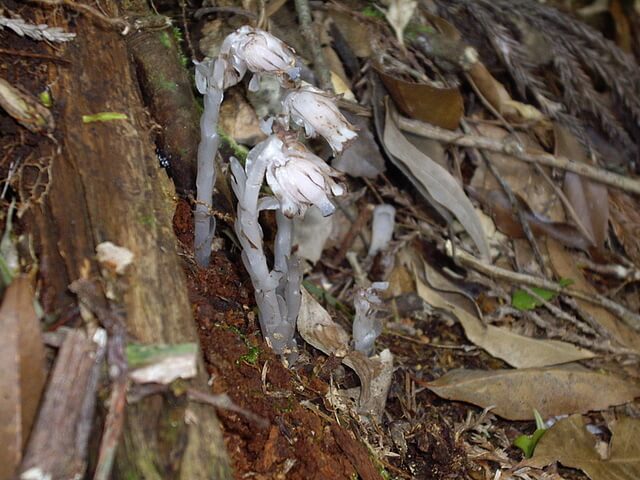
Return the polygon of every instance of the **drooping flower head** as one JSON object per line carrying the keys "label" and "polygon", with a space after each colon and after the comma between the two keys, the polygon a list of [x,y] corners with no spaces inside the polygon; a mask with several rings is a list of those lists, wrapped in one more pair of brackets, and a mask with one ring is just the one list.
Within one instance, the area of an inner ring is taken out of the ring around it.
{"label": "drooping flower head", "polygon": [[335,207],[329,199],[329,195],[339,196],[344,194],[344,187],[333,179],[340,177],[340,173],[333,169],[321,159],[307,150],[302,144],[294,140],[287,139],[283,144],[282,149],[283,155],[274,156],[266,171],[267,182],[276,197],[280,202],[282,210],[285,216],[290,217],[303,215],[309,206],[316,205],[325,217],[335,212]]}
{"label": "drooping flower head", "polygon": [[346,120],[337,107],[332,96],[323,91],[308,85],[305,85],[289,93],[283,101],[283,111],[285,118],[290,119],[296,124],[304,127],[307,136],[312,137],[319,135],[325,138],[335,153],[341,152],[347,143],[357,136],[352,125]]}
{"label": "drooping flower head", "polygon": [[241,78],[248,70],[255,74],[269,73],[282,77],[286,74],[292,79],[298,78],[299,69],[295,67],[295,53],[293,49],[277,38],[265,31],[248,26],[243,26],[226,37],[221,47],[220,57],[226,60],[230,66],[234,68]]}

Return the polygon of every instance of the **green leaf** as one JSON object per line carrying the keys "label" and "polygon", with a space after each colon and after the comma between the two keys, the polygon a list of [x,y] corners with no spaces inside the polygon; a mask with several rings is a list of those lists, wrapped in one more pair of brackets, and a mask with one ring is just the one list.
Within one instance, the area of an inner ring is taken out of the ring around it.
{"label": "green leaf", "polygon": [[88,115],[83,115],[82,118],[83,123],[104,122],[108,121],[121,120],[125,120],[128,118],[126,114],[122,113],[114,112],[101,112],[96,114]]}
{"label": "green leaf", "polygon": [[380,19],[384,20],[385,16],[383,12],[374,6],[372,5],[368,5],[362,10],[362,14],[366,16],[367,17]]}
{"label": "green leaf", "polygon": [[535,408],[533,411],[536,424],[536,429],[532,435],[521,435],[515,439],[513,445],[522,450],[526,458],[531,458],[535,450],[537,443],[547,430],[543,419],[540,413]]}
{"label": "green leaf", "polygon": [[42,105],[46,107],[47,108],[51,108],[53,105],[53,101],[49,90],[45,88],[39,95],[39,99]]}
{"label": "green leaf", "polygon": [[[519,310],[524,311],[532,310],[543,304],[523,289],[517,289],[512,296],[512,306]],[[530,287],[530,290],[546,301],[552,301],[558,294],[552,291],[537,287]],[[572,284],[574,280],[568,279],[562,279],[558,282],[561,287],[566,287]]]}
{"label": "green leaf", "polygon": [[513,445],[522,450],[526,458],[532,458],[536,446],[538,442],[546,432],[546,429],[536,429],[532,435],[521,435],[514,440]]}
{"label": "green leaf", "polygon": [[141,344],[131,343],[126,346],[125,351],[128,364],[131,369],[138,368],[162,361],[162,360],[169,358],[189,355],[196,356],[198,351],[198,346],[196,343],[166,344]]}

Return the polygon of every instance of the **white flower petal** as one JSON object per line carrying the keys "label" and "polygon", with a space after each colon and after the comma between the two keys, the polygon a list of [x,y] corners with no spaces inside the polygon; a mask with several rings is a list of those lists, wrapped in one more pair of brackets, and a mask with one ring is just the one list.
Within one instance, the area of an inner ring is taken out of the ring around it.
{"label": "white flower petal", "polygon": [[318,134],[325,138],[335,153],[341,152],[349,141],[357,136],[352,126],[339,111],[332,98],[323,91],[310,86],[304,86],[288,94],[283,101],[283,110],[285,115],[298,125],[304,125],[306,135],[311,137]]}

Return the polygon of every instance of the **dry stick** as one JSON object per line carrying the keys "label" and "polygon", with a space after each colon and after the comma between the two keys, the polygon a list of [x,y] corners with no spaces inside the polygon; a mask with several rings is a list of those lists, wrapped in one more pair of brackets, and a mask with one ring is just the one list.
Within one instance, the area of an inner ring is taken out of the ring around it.
{"label": "dry stick", "polygon": [[268,420],[254,413],[235,404],[231,398],[226,393],[214,395],[191,388],[190,387],[187,391],[188,398],[193,401],[201,403],[208,404],[217,408],[235,412],[243,416],[257,426],[263,429],[268,428],[270,424]]}
{"label": "dry stick", "polygon": [[105,25],[112,27],[116,27],[121,30],[128,31],[130,26],[127,21],[121,18],[117,18],[108,17],[92,6],[76,2],[72,0],[28,0],[28,1],[45,5],[54,6],[65,6],[82,13],[90,17],[97,19]]}
{"label": "dry stick", "polygon": [[[550,276],[530,226],[528,221],[513,192],[509,185],[489,158],[482,152],[476,149],[471,149],[483,159],[490,171],[499,183],[507,196],[512,210],[516,213],[526,238],[530,245],[537,263],[540,267],[542,274],[546,277]],[[467,133],[471,130],[465,120],[461,118],[461,128]]]}
{"label": "dry stick", "polygon": [[[561,201],[566,211],[585,238],[593,240],[591,233],[589,233],[570,202],[564,193],[547,174],[537,162],[534,166],[536,170],[551,187]],[[465,72],[465,78],[472,88],[483,104],[499,121],[507,130],[518,138],[521,145],[524,145],[519,135],[510,123],[504,117],[488,100],[482,93],[470,75]]]}
{"label": "dry stick", "polygon": [[544,306],[553,314],[558,318],[564,320],[573,325],[584,334],[592,335],[596,335],[596,331],[591,327],[581,322],[576,318],[544,299],[529,287],[523,285],[523,290],[539,303]]}
{"label": "dry stick", "polygon": [[486,137],[475,135],[463,135],[436,127],[421,121],[409,119],[398,115],[397,119],[399,127],[403,130],[428,138],[442,142],[470,148],[476,148],[509,155],[519,160],[529,163],[536,163],[547,166],[566,170],[610,186],[633,193],[640,194],[640,181],[604,170],[587,164],[575,162],[565,157],[555,156],[544,152],[534,153],[515,147],[511,144]]}
{"label": "dry stick", "polygon": [[555,282],[525,274],[514,272],[488,264],[476,258],[467,252],[459,248],[453,249],[451,242],[448,240],[445,245],[446,254],[461,265],[478,271],[486,275],[515,283],[542,288],[559,294],[571,296],[576,298],[602,307],[620,318],[627,325],[637,331],[640,331],[640,316],[617,303],[599,294],[595,293],[590,294],[580,291],[563,287],[559,284]]}
{"label": "dry stick", "polygon": [[314,70],[317,76],[321,88],[332,93],[333,91],[330,75],[326,60],[322,51],[322,47],[318,37],[313,29],[311,12],[309,0],[295,0],[295,5],[300,24],[302,35],[311,50],[313,56]]}
{"label": "dry stick", "polygon": [[586,338],[574,333],[561,331],[560,329],[551,325],[546,321],[541,318],[538,314],[533,311],[528,311],[525,315],[529,318],[540,328],[544,330],[551,336],[555,336],[563,340],[588,349],[616,355],[632,355],[637,356],[638,352],[628,348],[614,346],[610,344]]}

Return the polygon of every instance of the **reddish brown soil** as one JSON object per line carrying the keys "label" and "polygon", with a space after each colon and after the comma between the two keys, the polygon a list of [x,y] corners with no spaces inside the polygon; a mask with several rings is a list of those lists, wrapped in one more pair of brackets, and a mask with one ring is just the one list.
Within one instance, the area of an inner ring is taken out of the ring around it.
{"label": "reddish brown soil", "polygon": [[[287,369],[269,350],[263,342],[253,309],[254,305],[247,277],[237,258],[231,260],[224,251],[215,252],[208,270],[201,270],[194,267],[187,269],[189,291],[208,369],[213,379],[213,392],[227,393],[237,405],[267,420],[269,425],[265,428],[236,413],[220,410],[219,415],[223,425],[226,444],[234,465],[236,479],[245,478],[270,479],[285,478],[293,480],[332,479],[354,479],[357,475],[364,480],[381,478],[365,446],[355,438],[351,431],[339,425],[329,415],[321,416],[300,404],[301,400],[307,400],[323,409],[323,398],[329,386],[314,373],[312,368]],[[182,201],[178,206],[174,222],[176,233],[183,244],[188,244],[191,233],[191,215],[189,205]],[[266,371],[264,383],[261,377]]]}

